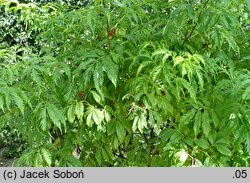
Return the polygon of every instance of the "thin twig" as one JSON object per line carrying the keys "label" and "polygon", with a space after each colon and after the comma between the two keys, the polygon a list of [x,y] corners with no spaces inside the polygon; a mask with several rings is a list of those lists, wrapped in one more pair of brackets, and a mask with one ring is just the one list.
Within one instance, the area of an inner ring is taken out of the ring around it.
{"label": "thin twig", "polygon": [[184,44],[186,44],[189,40],[189,39],[192,35],[194,31],[198,24],[198,23],[200,20],[203,10],[206,9],[207,5],[209,1],[210,0],[207,0],[204,4],[202,9],[198,15],[198,19],[194,25],[191,31],[190,32],[189,34],[188,31],[184,39],[182,46],[183,48]]}

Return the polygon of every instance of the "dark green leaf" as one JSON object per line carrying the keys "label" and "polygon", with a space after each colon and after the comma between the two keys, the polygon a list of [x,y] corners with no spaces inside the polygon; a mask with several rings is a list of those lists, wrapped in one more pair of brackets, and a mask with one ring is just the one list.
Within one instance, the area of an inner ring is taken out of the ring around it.
{"label": "dark green leaf", "polygon": [[202,116],[200,111],[199,111],[196,113],[194,125],[193,128],[195,137],[196,136],[199,134],[202,121],[202,117],[201,119]]}
{"label": "dark green leaf", "polygon": [[202,123],[203,133],[204,133],[207,138],[211,129],[210,123],[210,119],[209,114],[207,110],[206,109],[202,115]]}
{"label": "dark green leaf", "polygon": [[109,57],[105,60],[103,60],[103,64],[102,62],[105,72],[106,72],[109,79],[113,84],[116,88],[117,86],[118,74],[118,70],[119,68],[117,64],[115,64]]}
{"label": "dark green leaf", "polygon": [[121,123],[117,121],[116,124],[116,133],[120,142],[122,143],[123,142],[126,135],[126,131],[122,124]]}
{"label": "dark green leaf", "polygon": [[4,100],[2,96],[0,96],[0,108],[4,113]]}
{"label": "dark green leaf", "polygon": [[50,104],[46,104],[48,105],[46,106],[48,114],[51,120],[55,125],[57,127],[61,130],[62,123],[64,123],[64,115],[62,111],[57,108],[54,104],[48,103]]}

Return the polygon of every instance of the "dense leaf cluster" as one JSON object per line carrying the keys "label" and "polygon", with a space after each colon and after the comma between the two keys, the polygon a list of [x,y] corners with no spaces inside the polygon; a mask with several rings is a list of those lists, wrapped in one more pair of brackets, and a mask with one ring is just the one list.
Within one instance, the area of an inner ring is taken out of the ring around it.
{"label": "dense leaf cluster", "polygon": [[[17,165],[40,166],[249,166],[250,154],[250,104],[250,72],[249,68],[250,38],[249,20],[250,4],[246,1],[218,1],[212,0],[200,1],[122,0],[114,1],[104,0],[89,2],[83,5],[73,4],[79,8],[72,8],[72,4],[62,3],[34,3],[29,5],[20,3],[13,7],[3,1],[4,20],[8,22],[14,21],[2,32],[13,35],[14,44],[5,37],[0,50],[0,126],[8,125],[18,129],[31,145],[19,160]],[[19,35],[21,29],[31,37],[33,43]],[[19,37],[26,40],[25,45],[15,40]],[[23,51],[19,55],[17,48]],[[11,33],[12,29],[18,33]]]}
{"label": "dense leaf cluster", "polygon": [[1,164],[2,159],[6,159],[18,157],[22,154],[27,147],[27,143],[23,140],[20,134],[16,129],[11,129],[8,127],[4,127],[6,128],[2,128],[0,134],[0,152],[1,150],[0,157],[0,166],[2,166]]}

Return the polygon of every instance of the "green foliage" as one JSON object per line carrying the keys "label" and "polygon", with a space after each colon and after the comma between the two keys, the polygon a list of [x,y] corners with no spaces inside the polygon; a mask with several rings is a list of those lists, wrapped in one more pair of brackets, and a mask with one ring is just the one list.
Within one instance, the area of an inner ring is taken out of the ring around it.
{"label": "green foliage", "polygon": [[1,129],[0,134],[0,149],[2,152],[0,156],[0,159],[5,158],[3,159],[9,158],[13,158],[18,157],[27,149],[27,145],[28,145],[22,138],[21,134],[15,129],[12,129],[11,131],[10,127],[7,126],[7,127]]}
{"label": "green foliage", "polygon": [[[29,148],[18,161],[16,165],[41,166],[249,166],[250,152],[250,114],[249,101],[250,91],[249,44],[250,40],[249,3],[245,1],[185,1],[135,0],[107,1],[90,1],[84,7],[60,3],[40,3],[29,5],[20,3],[13,7],[7,2],[1,2],[7,19],[14,20],[10,15],[15,15],[15,21],[26,25],[25,34],[32,35],[33,42],[11,42],[2,35],[3,41],[0,46],[0,127],[7,125],[17,128],[29,144]],[[19,34],[11,34],[12,28],[4,32],[18,38]],[[12,29],[18,30],[17,23]],[[78,156],[74,155],[81,151]]]}

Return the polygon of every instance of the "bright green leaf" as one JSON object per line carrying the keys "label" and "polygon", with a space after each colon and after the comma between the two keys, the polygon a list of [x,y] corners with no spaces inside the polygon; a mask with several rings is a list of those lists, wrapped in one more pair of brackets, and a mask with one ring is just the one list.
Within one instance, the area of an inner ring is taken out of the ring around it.
{"label": "bright green leaf", "polygon": [[87,126],[91,127],[94,123],[93,119],[92,118],[92,112],[90,112],[87,117],[86,122]]}
{"label": "bright green leaf", "polygon": [[74,106],[72,105],[70,105],[67,111],[67,117],[69,122],[72,123],[73,123],[75,119],[75,115]]}
{"label": "bright green leaf", "polygon": [[202,138],[195,141],[195,143],[200,147],[204,149],[208,149],[209,147],[209,143],[206,139]]}
{"label": "bright green leaf", "polygon": [[75,113],[78,119],[81,121],[84,114],[84,106],[82,102],[83,101],[80,101],[76,103],[75,106]]}
{"label": "bright green leaf", "polygon": [[100,125],[103,120],[104,120],[104,116],[103,111],[102,111],[98,109],[94,109],[92,115],[92,117],[94,121],[96,124],[96,125]]}
{"label": "bright green leaf", "polygon": [[216,144],[215,146],[220,153],[226,155],[227,156],[231,156],[232,155],[230,150],[225,146],[224,145]]}
{"label": "bright green leaf", "polygon": [[50,167],[52,162],[51,156],[49,152],[45,149],[42,149],[42,153],[43,157],[46,162],[48,167]]}
{"label": "bright green leaf", "polygon": [[102,98],[97,92],[93,91],[91,91],[93,97],[98,104],[101,104],[102,100]]}
{"label": "bright green leaf", "polygon": [[46,108],[42,108],[39,115],[40,123],[42,130],[45,131],[46,130],[48,126],[47,121],[47,117]]}
{"label": "bright green leaf", "polygon": [[191,121],[194,116],[196,112],[196,111],[197,110],[193,109],[189,111],[188,111],[184,114],[181,116],[180,121],[181,124],[187,124]]}

